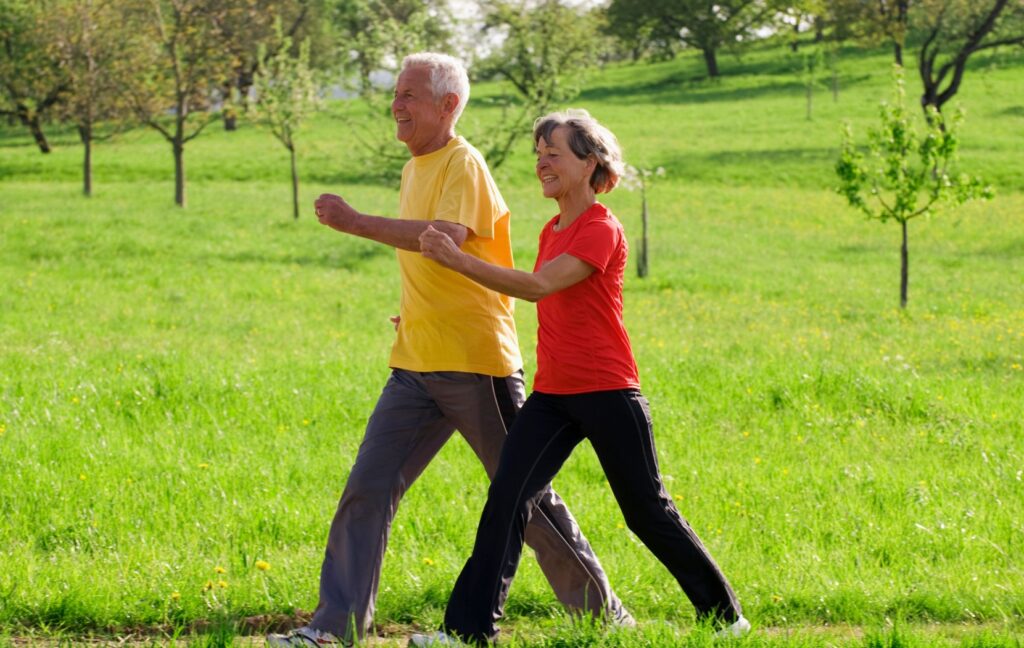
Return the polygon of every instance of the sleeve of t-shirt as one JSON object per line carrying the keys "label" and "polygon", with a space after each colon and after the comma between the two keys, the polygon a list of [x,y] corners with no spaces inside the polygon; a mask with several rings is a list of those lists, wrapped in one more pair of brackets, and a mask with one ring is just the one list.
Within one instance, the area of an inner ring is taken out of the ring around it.
{"label": "sleeve of t-shirt", "polygon": [[621,231],[614,222],[608,219],[598,219],[585,223],[565,252],[589,264],[600,272],[604,272],[620,242]]}
{"label": "sleeve of t-shirt", "polygon": [[494,234],[494,224],[507,213],[502,199],[491,181],[486,169],[470,155],[460,160],[454,160],[447,171],[442,188],[442,192],[434,219],[457,223],[465,226],[476,236],[484,238],[492,238]]}

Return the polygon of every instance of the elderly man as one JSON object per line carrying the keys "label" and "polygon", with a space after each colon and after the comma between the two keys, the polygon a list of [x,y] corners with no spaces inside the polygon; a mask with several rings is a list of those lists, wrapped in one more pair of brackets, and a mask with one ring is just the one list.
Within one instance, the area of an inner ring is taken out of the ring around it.
{"label": "elderly man", "polygon": [[[390,361],[392,372],[375,407],[331,526],[320,578],[319,603],[310,624],[285,635],[268,635],[272,647],[348,643],[364,635],[371,625],[382,562],[390,526],[401,497],[457,428],[493,478],[510,422],[526,398],[511,300],[419,255],[419,236],[429,225],[449,235],[462,250],[491,263],[512,267],[508,210],[480,153],[455,132],[455,125],[469,98],[469,81],[462,63],[449,56],[424,52],[404,59],[391,106],[399,140],[405,143],[412,156],[403,169],[398,219],[361,214],[336,195],[324,194],[314,203],[321,223],[341,232],[366,238],[397,248],[402,287],[400,315]],[[585,613],[617,623],[632,624],[632,619],[612,591],[601,566],[561,499],[549,487],[538,504],[525,535],[559,600],[575,613]]]}

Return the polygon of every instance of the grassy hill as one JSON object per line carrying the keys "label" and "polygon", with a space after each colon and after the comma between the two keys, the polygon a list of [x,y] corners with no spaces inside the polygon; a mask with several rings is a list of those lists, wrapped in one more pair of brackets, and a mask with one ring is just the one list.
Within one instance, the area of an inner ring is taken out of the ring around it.
{"label": "grassy hill", "polygon": [[[1024,567],[1019,559],[1024,529],[1024,158],[1024,58],[1018,50],[977,58],[957,99],[967,111],[961,165],[996,186],[997,198],[911,225],[910,308],[898,309],[898,228],[865,222],[832,191],[842,121],[864,134],[890,90],[888,57],[878,52],[843,51],[838,101],[822,86],[809,121],[797,63],[781,50],[763,49],[722,63],[723,79],[706,81],[696,57],[656,64],[616,65],[590,75],[577,101],[615,131],[633,165],[667,170],[650,188],[652,275],[626,280],[627,321],[652,409],[663,471],[675,500],[731,579],[764,645],[1018,645],[1024,613]],[[292,222],[286,153],[266,131],[250,126],[229,134],[215,125],[188,146],[189,208],[174,208],[170,146],[149,131],[133,130],[95,150],[96,196],[80,196],[80,149],[71,130],[52,129],[56,152],[43,157],[20,129],[0,128],[0,491],[0,640],[135,634],[163,638],[215,626],[226,631],[189,640],[213,643],[314,607],[323,539],[372,406],[384,382],[399,284],[391,251],[327,231],[308,214]],[[564,618],[533,560],[525,559],[512,591],[505,626],[515,645],[702,645],[709,641],[673,580],[625,528],[593,454],[584,445],[555,480],[641,629],[609,635]],[[389,634],[434,625],[470,546],[486,478],[465,443],[456,437],[409,492],[395,521],[382,579],[376,619]],[[333,104],[313,121],[300,145],[304,203],[329,190],[371,213],[394,214],[398,190],[366,162],[353,131],[351,105]],[[518,266],[531,265],[539,226],[556,212],[537,189],[528,141],[495,175],[514,213],[513,234]],[[461,125],[472,140],[501,118],[489,102],[503,87],[481,83]],[[606,198],[638,248],[640,196],[619,189]],[[536,319],[531,304],[517,307],[522,349],[532,374]]]}

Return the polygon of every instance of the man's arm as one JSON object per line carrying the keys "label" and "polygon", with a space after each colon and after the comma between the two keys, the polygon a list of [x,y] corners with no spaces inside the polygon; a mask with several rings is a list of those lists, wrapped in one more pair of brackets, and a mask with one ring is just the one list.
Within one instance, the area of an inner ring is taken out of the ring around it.
{"label": "man's arm", "polygon": [[396,219],[369,215],[358,212],[339,196],[331,194],[322,194],[315,202],[316,213],[320,223],[342,232],[373,240],[396,248],[416,252],[420,251],[420,236],[429,226],[449,236],[458,248],[462,246],[469,234],[469,229],[460,224],[447,221],[427,221]]}
{"label": "man's arm", "polygon": [[544,265],[540,270],[532,273],[494,265],[461,251],[452,238],[435,228],[428,226],[420,238],[420,250],[424,256],[464,275],[486,287],[501,293],[529,301],[536,302],[551,294],[569,287],[585,279],[596,270],[593,266],[569,254],[562,254]]}

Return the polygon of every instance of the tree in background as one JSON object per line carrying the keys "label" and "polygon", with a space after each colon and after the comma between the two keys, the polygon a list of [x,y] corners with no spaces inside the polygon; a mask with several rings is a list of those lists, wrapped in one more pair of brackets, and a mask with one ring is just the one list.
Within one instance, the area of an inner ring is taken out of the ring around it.
{"label": "tree in background", "polygon": [[496,169],[506,160],[516,142],[529,135],[535,119],[579,95],[586,70],[598,61],[602,46],[598,12],[570,8],[555,0],[546,0],[534,6],[525,2],[504,0],[488,4],[484,33],[497,32],[504,37],[501,46],[474,67],[476,77],[505,79],[515,90],[515,96],[506,95],[498,100],[505,115],[497,127],[477,138],[491,167]]}
{"label": "tree in background", "polygon": [[306,116],[320,105],[315,79],[309,64],[310,51],[310,40],[303,41],[296,56],[291,55],[291,38],[283,33],[279,21],[276,27],[280,45],[275,54],[267,56],[265,46],[260,48],[259,57],[264,63],[256,72],[253,89],[256,95],[252,104],[252,114],[255,119],[267,124],[277,139],[285,146],[290,155],[293,201],[293,218],[299,219],[299,178],[297,169],[295,135]]}
{"label": "tree in background", "polygon": [[[253,84],[256,73],[268,58],[275,56],[282,45],[282,36],[286,36],[292,44],[312,39],[311,34],[317,34],[318,50],[334,54],[334,46],[324,47],[331,40],[327,31],[319,28],[327,0],[232,0],[211,15],[226,51],[230,55],[231,72],[221,93],[225,104],[222,113],[226,130],[234,130],[237,123],[236,103],[245,101]],[[274,26],[279,20],[282,26],[280,31]],[[260,50],[266,58],[260,58]]]}
{"label": "tree in background", "polygon": [[918,69],[923,85],[921,104],[927,116],[941,118],[942,107],[959,91],[969,57],[977,52],[1002,46],[1024,44],[1024,2],[1017,0],[919,0],[918,11],[914,12],[915,27],[920,30],[922,39],[918,59]]}
{"label": "tree in background", "polygon": [[138,119],[161,134],[171,144],[175,166],[175,204],[186,207],[186,175],[184,161],[185,145],[200,134],[215,117],[213,104],[219,90],[224,87],[231,74],[232,60],[223,43],[215,16],[230,4],[222,0],[130,0],[131,11],[127,16],[144,35],[149,47],[142,51],[136,64],[138,73],[129,90],[131,102]]}
{"label": "tree in background", "polygon": [[94,139],[107,139],[114,131],[101,136],[96,135],[96,124],[103,121],[118,127],[130,116],[131,110],[123,95],[125,85],[131,75],[132,47],[136,36],[125,29],[120,9],[113,0],[73,0],[61,4],[49,17],[55,36],[54,43],[61,67],[68,80],[68,88],[59,106],[60,118],[76,125],[83,148],[83,193],[89,197],[92,193],[92,146]]}
{"label": "tree in background", "polygon": [[828,0],[826,4],[827,20],[840,40],[851,38],[867,44],[891,43],[893,48],[894,62],[898,65],[903,65],[903,55],[909,28],[909,18],[911,6],[921,0]]}
{"label": "tree in background", "polygon": [[780,29],[791,30],[790,43],[790,48],[793,53],[799,52],[800,42],[800,34],[807,28],[813,28],[815,32],[815,43],[824,40],[824,28],[828,11],[828,0],[796,0],[777,7],[774,22],[778,23]]}
{"label": "tree in background", "polygon": [[42,154],[52,151],[41,126],[46,116],[54,110],[68,90],[70,83],[54,46],[54,36],[49,16],[60,4],[51,0],[0,0],[0,114],[15,118],[29,130]]}
{"label": "tree in background", "polygon": [[835,169],[841,183],[837,190],[850,204],[868,217],[881,222],[894,221],[900,225],[902,234],[901,257],[900,304],[903,309],[907,305],[909,277],[908,222],[920,216],[929,216],[945,205],[958,206],[971,199],[990,198],[993,191],[976,178],[953,172],[959,140],[957,134],[963,113],[955,114],[942,129],[937,118],[926,119],[924,134],[919,137],[906,109],[905,90],[902,68],[896,65],[895,102],[881,106],[881,129],[869,131],[869,155],[866,159],[856,145],[849,124],[845,129],[841,155]]}
{"label": "tree in background", "polygon": [[805,88],[806,104],[806,119],[809,121],[813,119],[813,97],[815,88],[821,84],[821,77],[827,66],[823,44],[817,44],[812,47],[806,48],[796,54],[800,63],[800,79]]}
{"label": "tree in background", "polygon": [[396,179],[408,157],[408,150],[395,139],[390,109],[393,86],[387,78],[397,76],[402,61],[406,55],[419,51],[450,51],[454,31],[453,18],[445,0],[334,0],[325,12],[339,47],[334,55],[342,77],[342,86],[358,94],[366,110],[362,116],[353,118],[349,132],[364,153],[367,168],[387,179]]}
{"label": "tree in background", "polygon": [[637,257],[637,272],[639,278],[645,278],[649,273],[649,221],[647,191],[653,176],[665,176],[665,168],[659,167],[653,171],[647,168],[640,168],[630,165],[626,165],[626,172],[622,179],[624,188],[630,191],[637,190],[641,191],[641,236],[640,245]]}
{"label": "tree in background", "polygon": [[609,21],[617,25],[616,29],[637,32],[642,29],[650,30],[653,37],[677,40],[702,52],[709,77],[719,77],[717,54],[722,48],[752,36],[754,32],[775,17],[778,4],[772,0],[723,0],[719,2],[709,2],[705,0],[612,0],[608,10]]}

